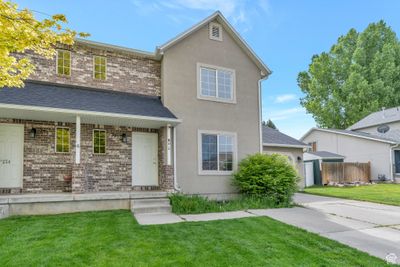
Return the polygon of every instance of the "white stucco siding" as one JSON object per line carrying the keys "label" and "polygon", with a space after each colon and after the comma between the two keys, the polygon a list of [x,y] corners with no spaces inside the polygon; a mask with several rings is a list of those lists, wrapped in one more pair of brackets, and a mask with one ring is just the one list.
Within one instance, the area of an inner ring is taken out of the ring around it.
{"label": "white stucco siding", "polygon": [[390,144],[381,142],[364,139],[345,135],[314,130],[314,131],[304,138],[303,142],[307,143],[315,141],[317,142],[317,151],[327,151],[339,154],[345,156],[345,162],[371,162],[371,179],[377,179],[378,175],[383,174],[388,178],[391,178]]}

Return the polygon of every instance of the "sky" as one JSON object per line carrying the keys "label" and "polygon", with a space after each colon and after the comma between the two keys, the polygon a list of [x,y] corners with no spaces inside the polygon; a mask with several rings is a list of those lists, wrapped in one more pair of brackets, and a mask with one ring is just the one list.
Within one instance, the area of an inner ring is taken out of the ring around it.
{"label": "sky", "polygon": [[307,69],[313,55],[326,51],[337,41],[338,37],[345,34],[352,28],[362,32],[369,23],[376,22],[382,19],[398,34],[400,34],[400,0],[236,0],[117,0],[113,1],[97,0],[70,0],[66,1],[52,0],[13,0],[22,8],[32,9],[39,20],[45,18],[44,14],[63,14],[67,16],[69,28],[92,34],[88,39],[147,51],[154,51],[155,47],[162,44],[219,9],[246,41],[273,72],[271,76],[262,84],[263,120],[271,119],[280,131],[298,139],[312,127],[316,126],[314,119],[300,104],[300,98],[304,96],[297,84],[298,73]]}

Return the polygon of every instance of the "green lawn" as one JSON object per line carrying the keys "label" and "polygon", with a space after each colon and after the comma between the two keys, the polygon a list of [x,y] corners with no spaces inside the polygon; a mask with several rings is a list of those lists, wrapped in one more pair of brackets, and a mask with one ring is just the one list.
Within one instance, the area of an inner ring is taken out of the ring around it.
{"label": "green lawn", "polygon": [[13,217],[0,221],[0,266],[178,266],[385,266],[384,261],[335,242],[264,217],[208,222],[183,223],[157,226],[138,226],[129,211],[107,211],[48,216]]}
{"label": "green lawn", "polygon": [[354,187],[333,187],[329,186],[321,187],[311,187],[304,190],[305,192],[315,194],[329,196],[345,198],[358,200],[375,202],[380,203],[400,206],[400,184],[377,184],[375,185],[369,185]]}

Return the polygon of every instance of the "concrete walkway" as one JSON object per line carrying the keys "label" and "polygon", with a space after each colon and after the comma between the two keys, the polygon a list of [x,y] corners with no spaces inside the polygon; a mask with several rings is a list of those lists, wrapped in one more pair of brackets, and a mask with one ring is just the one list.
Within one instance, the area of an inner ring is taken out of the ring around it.
{"label": "concrete walkway", "polygon": [[318,196],[306,194],[296,194],[294,200],[298,204],[304,206],[288,209],[275,209],[260,211],[257,214],[271,217],[275,219],[304,229],[313,232],[381,258],[385,259],[390,253],[392,258],[397,257],[396,263],[400,263],[400,207],[366,202],[327,197]]}

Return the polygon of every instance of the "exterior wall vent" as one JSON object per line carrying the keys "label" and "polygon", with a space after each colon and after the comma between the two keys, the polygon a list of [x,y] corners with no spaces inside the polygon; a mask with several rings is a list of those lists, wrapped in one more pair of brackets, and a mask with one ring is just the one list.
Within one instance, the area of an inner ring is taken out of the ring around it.
{"label": "exterior wall vent", "polygon": [[213,22],[212,21],[209,25],[209,38],[213,40],[222,41],[222,26],[220,24]]}

